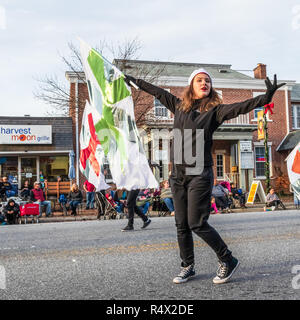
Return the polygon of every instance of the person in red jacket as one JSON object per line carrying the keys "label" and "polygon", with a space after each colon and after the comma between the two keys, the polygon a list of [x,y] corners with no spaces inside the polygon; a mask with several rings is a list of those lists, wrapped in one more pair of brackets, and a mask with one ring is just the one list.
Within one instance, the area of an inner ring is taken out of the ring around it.
{"label": "person in red jacket", "polygon": [[39,208],[40,212],[39,217],[43,216],[42,215],[42,206],[46,206],[46,217],[52,216],[51,215],[51,202],[45,200],[45,196],[43,191],[39,182],[35,182],[34,184],[34,188],[30,191],[30,200],[35,203],[39,204]]}
{"label": "person in red jacket", "polygon": [[[234,257],[216,230],[208,224],[211,204],[211,196],[214,178],[212,152],[213,134],[224,121],[232,119],[242,114],[246,114],[255,109],[269,103],[277,89],[286,83],[277,85],[277,79],[275,74],[273,85],[268,77],[265,81],[267,88],[266,93],[239,103],[223,104],[217,92],[212,85],[212,79],[209,73],[203,69],[194,70],[188,80],[188,85],[184,91],[182,100],[165,90],[140,79],[125,75],[125,80],[128,85],[134,84],[144,91],[158,99],[168,110],[174,114],[174,121],[173,125],[174,139],[171,150],[172,172],[170,178],[170,182],[175,209],[175,217],[182,270],[173,280],[174,283],[184,283],[195,275],[194,262],[194,255],[193,232],[204,240],[215,252],[219,261],[219,266],[216,277],[212,280],[214,284],[227,283],[239,265],[238,259]],[[192,157],[193,152],[196,156]]]}
{"label": "person in red jacket", "polygon": [[86,193],[86,210],[90,209],[94,209],[95,195],[95,193],[96,189],[94,185],[87,180],[86,180],[83,186],[84,189]]}

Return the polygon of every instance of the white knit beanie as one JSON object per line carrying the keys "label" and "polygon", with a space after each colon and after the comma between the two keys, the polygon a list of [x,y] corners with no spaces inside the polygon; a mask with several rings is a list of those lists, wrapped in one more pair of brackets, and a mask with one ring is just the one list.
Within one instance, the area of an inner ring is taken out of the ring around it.
{"label": "white knit beanie", "polygon": [[200,73],[204,73],[208,75],[210,78],[212,84],[212,79],[210,75],[205,69],[201,68],[199,69],[197,69],[193,71],[188,80],[188,84],[190,85],[195,76]]}

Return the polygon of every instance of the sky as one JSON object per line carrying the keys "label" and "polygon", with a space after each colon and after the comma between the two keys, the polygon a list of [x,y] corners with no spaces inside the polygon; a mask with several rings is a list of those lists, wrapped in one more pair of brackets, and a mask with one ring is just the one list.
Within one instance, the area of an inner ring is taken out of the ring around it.
{"label": "sky", "polygon": [[66,68],[60,56],[69,56],[68,42],[78,43],[78,36],[94,47],[103,40],[117,44],[137,37],[142,45],[139,55],[140,60],[204,63],[231,64],[234,70],[253,70],[259,62],[266,64],[268,76],[272,77],[275,72],[280,80],[295,80],[300,83],[300,0],[212,0],[208,1],[198,0],[161,0],[143,1],[137,0],[121,1],[113,0],[107,1],[91,0],[87,1],[77,0],[21,0],[0,0],[0,116],[22,116],[26,114],[33,116],[44,116],[51,110],[50,106],[35,98],[33,92],[38,90],[39,84],[37,79],[47,76],[55,76],[65,87],[69,85],[65,77]]}

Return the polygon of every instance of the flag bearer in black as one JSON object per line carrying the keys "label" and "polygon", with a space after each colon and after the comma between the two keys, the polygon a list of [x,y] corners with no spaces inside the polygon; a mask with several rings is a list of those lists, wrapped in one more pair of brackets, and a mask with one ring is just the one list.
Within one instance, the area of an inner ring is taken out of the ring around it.
{"label": "flag bearer in black", "polygon": [[142,212],[139,208],[136,203],[137,197],[140,191],[139,189],[135,189],[137,190],[132,190],[128,192],[127,198],[128,218],[128,222],[127,226],[122,229],[121,231],[125,232],[126,231],[133,231],[134,229],[134,213],[136,213],[143,221],[143,226],[140,228],[144,229],[151,223],[151,219],[147,218]]}
{"label": "flag bearer in black", "polygon": [[[225,105],[212,86],[212,78],[205,69],[197,69],[189,76],[188,85],[183,94],[182,100],[163,89],[155,86],[140,79],[136,79],[129,75],[125,75],[125,80],[129,85],[133,83],[146,92],[154,96],[174,114],[174,122],[173,129],[182,132],[182,141],[184,142],[185,129],[190,129],[193,133],[189,139],[193,149],[198,154],[204,153],[204,164],[198,175],[196,170],[192,173],[190,169],[196,169],[197,164],[192,164],[183,157],[178,161],[178,141],[173,141],[171,150],[172,172],[170,177],[171,187],[175,208],[175,217],[182,269],[178,276],[173,279],[173,283],[183,283],[195,275],[194,262],[194,249],[192,231],[204,240],[215,252],[219,261],[219,267],[213,282],[217,284],[228,282],[239,265],[239,261],[234,257],[216,230],[208,224],[212,188],[214,179],[212,166],[213,162],[211,151],[213,133],[224,121],[232,119],[241,114],[245,114],[256,108],[266,105],[271,101],[275,91],[286,83],[277,85],[277,79],[275,74],[273,85],[268,77],[265,81],[267,88],[266,93],[252,99],[237,103]],[[197,141],[196,137],[197,129],[204,129],[204,138],[202,150],[196,150]],[[181,143],[182,149],[181,155],[184,155],[184,143]]]}

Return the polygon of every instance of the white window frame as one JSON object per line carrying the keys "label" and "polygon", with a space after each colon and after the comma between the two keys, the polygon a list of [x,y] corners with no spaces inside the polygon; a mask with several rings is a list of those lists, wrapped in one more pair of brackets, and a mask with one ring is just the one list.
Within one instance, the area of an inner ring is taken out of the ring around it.
{"label": "white window frame", "polygon": [[[168,109],[162,104],[161,103],[159,100],[154,97],[153,104],[154,110],[154,114],[155,118],[162,119],[170,119],[170,113]],[[164,116],[156,115],[156,108],[161,108],[161,109],[165,108],[166,110],[166,116]],[[163,89],[165,90],[169,92],[170,92],[170,89]]]}
{"label": "white window frame", "polygon": [[[263,106],[262,106],[258,108],[256,108],[252,111],[254,111],[254,118],[250,121],[254,122],[257,122],[257,118],[256,111],[260,111],[263,110]],[[252,95],[253,93],[253,98],[254,98],[265,93],[261,92],[253,92]],[[270,119],[269,116],[269,111],[267,114],[267,120],[268,122],[272,122],[274,121]]]}
{"label": "white window frame", "polygon": [[[216,176],[217,180],[222,180],[224,179],[225,171],[225,157],[223,153],[217,153],[216,156]],[[221,156],[222,158],[222,168],[223,176],[218,176],[218,167],[221,167],[218,164],[218,156]]]}
{"label": "white window frame", "polygon": [[[293,129],[300,129],[300,104],[298,105],[292,105],[292,115],[293,121],[292,125]],[[297,115],[297,109],[299,109],[299,115]],[[299,126],[297,126],[297,119],[299,123]]]}
{"label": "white window frame", "polygon": [[[266,176],[257,176],[256,157],[256,149],[257,147],[264,148],[264,144],[255,142],[254,145],[254,159],[255,175],[255,179],[264,180],[266,179]],[[272,156],[272,144],[270,143],[268,143],[269,153],[269,164],[270,176],[274,175],[273,174]]]}

